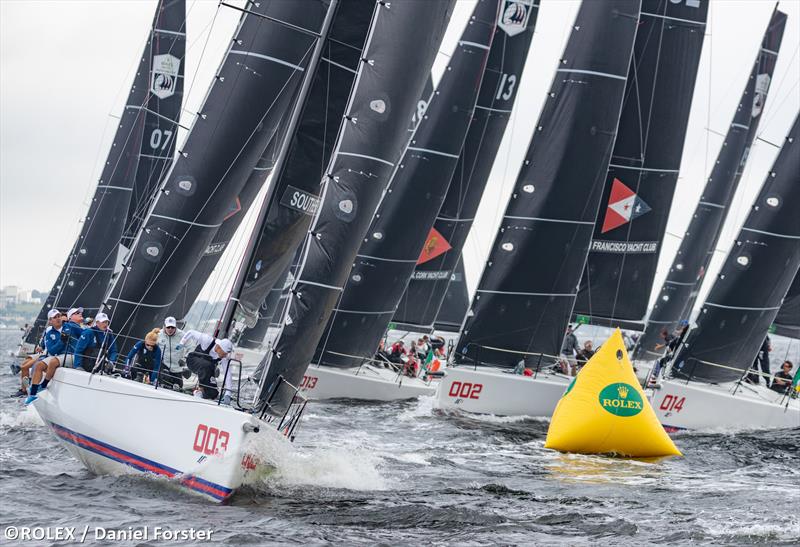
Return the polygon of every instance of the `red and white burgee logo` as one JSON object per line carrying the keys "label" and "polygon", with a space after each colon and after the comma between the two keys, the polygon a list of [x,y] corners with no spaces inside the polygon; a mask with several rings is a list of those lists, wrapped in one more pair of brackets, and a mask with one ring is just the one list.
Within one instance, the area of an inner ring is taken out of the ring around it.
{"label": "red and white burgee logo", "polygon": [[227,220],[242,210],[240,199],[237,195],[234,203],[230,207],[228,211],[223,219],[223,221]]}
{"label": "red and white burgee logo", "polygon": [[432,227],[427,238],[417,262],[417,264],[422,264],[446,252],[452,248],[445,238],[436,229]]}
{"label": "red and white burgee logo", "polygon": [[652,210],[637,194],[618,179],[614,178],[607,208],[606,214],[602,228],[600,233],[605,233],[625,224],[638,217]]}

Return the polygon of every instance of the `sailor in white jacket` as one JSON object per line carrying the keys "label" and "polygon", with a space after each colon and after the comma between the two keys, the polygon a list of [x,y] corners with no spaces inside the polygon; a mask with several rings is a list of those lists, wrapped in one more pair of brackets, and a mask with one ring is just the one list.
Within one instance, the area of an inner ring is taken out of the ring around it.
{"label": "sailor in white jacket", "polygon": [[185,333],[177,327],[177,323],[175,317],[167,317],[164,322],[164,326],[159,333],[158,338],[158,344],[161,349],[162,361],[162,365],[160,379],[162,386],[183,388],[183,380],[182,373],[185,367],[186,347],[180,342]]}
{"label": "sailor in white jacket", "polygon": [[234,348],[232,342],[228,339],[217,339],[207,334],[194,330],[187,330],[180,341],[180,346],[186,346],[193,341],[198,343],[197,347],[186,356],[186,362],[189,369],[198,375],[198,379],[204,398],[213,399],[219,395],[216,386],[216,374],[214,369],[218,366],[221,373],[225,374],[224,383],[225,394],[223,400],[228,404],[232,393],[232,375],[228,366],[229,360]]}

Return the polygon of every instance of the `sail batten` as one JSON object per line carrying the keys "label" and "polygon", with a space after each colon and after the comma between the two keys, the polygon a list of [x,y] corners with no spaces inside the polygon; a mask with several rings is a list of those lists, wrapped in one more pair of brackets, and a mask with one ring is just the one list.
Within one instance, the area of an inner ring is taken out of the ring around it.
{"label": "sail batten", "polygon": [[575,294],[585,262],[614,144],[626,87],[626,78],[614,77],[627,73],[632,58],[641,4],[640,0],[614,0],[605,2],[584,2],[580,7],[558,71],[555,76],[485,266],[457,345],[461,357],[503,367],[514,367],[527,351],[557,356],[575,300]]}

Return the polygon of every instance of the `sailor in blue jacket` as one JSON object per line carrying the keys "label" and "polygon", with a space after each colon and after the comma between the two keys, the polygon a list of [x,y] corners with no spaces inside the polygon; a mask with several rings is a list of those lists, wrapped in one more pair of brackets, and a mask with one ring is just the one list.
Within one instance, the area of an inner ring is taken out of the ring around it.
{"label": "sailor in blue jacket", "polygon": [[[43,344],[45,353],[33,365],[33,370],[29,395],[24,404],[29,404],[37,398],[37,392],[42,389],[46,389],[49,380],[52,376],[69,349],[69,334],[64,328],[64,317],[57,309],[51,309],[48,313],[48,320],[49,324],[43,336]],[[41,380],[44,374],[45,379]]]}
{"label": "sailor in blue jacket", "polygon": [[143,341],[138,341],[131,349],[126,358],[125,371],[125,376],[137,381],[142,381],[145,383],[154,383],[157,379],[161,364],[161,349],[157,346],[158,335],[156,330],[148,333]]}
{"label": "sailor in blue jacket", "polygon": [[92,371],[98,359],[106,358],[112,364],[116,361],[118,354],[116,343],[116,336],[109,327],[110,321],[106,313],[97,313],[94,324],[91,328],[84,329],[75,347],[74,369],[82,368],[88,372]]}

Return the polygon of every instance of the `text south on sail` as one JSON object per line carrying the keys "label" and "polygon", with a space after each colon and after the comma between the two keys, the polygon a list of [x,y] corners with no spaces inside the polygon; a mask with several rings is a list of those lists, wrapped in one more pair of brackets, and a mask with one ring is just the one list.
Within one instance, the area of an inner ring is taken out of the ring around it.
{"label": "text south on sail", "polygon": [[153,190],[159,183],[173,158],[183,95],[185,59],[185,0],[159,0],[144,49],[99,180],[77,239],[25,340],[28,344],[37,344],[47,323],[47,312],[53,308],[84,307],[87,318],[97,313],[117,265],[120,246],[126,244],[125,234],[131,229],[142,209],[146,208]]}

